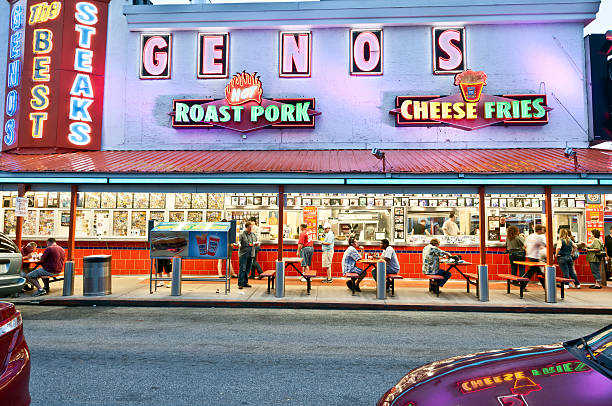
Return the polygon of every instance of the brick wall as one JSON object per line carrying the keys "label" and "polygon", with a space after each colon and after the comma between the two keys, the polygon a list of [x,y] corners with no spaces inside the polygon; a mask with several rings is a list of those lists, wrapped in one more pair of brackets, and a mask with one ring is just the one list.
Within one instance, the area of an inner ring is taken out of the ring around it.
{"label": "brick wall", "polygon": [[[150,265],[149,253],[146,242],[113,242],[85,241],[77,243],[74,257],[77,274],[82,274],[84,256],[93,255],[112,255],[112,275],[144,275],[149,273]],[[401,269],[399,274],[408,278],[422,278],[421,267],[422,247],[395,247]],[[504,248],[487,248],[487,262],[491,281],[499,278],[495,276],[502,273],[510,273],[510,269],[508,255],[504,253]],[[194,275],[217,275],[217,260],[183,260],[183,273]],[[277,257],[277,245],[263,245],[258,255],[258,261],[264,270],[275,269],[275,261]],[[447,251],[456,255],[461,255],[462,259],[475,264],[479,264],[479,252],[477,247],[442,247]],[[581,255],[576,264],[576,271],[581,282],[594,282],[588,263],[585,260],[585,256]],[[338,277],[342,275],[341,261],[344,247],[338,247],[335,253],[332,268],[332,277]],[[319,275],[323,276],[320,247],[315,247],[312,269],[316,270]],[[296,252],[296,245],[284,245],[284,257],[295,256]],[[233,271],[238,272],[238,255],[235,251],[232,260]],[[366,252],[372,253],[379,252],[378,247],[366,246]],[[296,276],[297,272],[290,270],[286,276]],[[66,242],[60,242],[60,245],[66,248]],[[474,266],[471,272],[476,271]]]}

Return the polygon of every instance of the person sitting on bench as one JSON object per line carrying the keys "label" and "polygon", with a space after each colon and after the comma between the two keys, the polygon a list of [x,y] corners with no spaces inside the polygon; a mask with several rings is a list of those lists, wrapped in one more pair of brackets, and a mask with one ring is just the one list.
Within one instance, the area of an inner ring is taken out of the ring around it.
{"label": "person sitting on bench", "polygon": [[[354,290],[360,292],[359,284],[366,275],[365,270],[358,267],[356,262],[362,259],[364,249],[358,245],[357,240],[353,237],[349,237],[349,245],[344,254],[342,260],[342,267],[343,275],[346,275],[348,273],[355,273],[359,275],[359,277],[355,283]],[[349,289],[353,290],[353,284],[352,280],[347,280],[346,284]],[[360,249],[360,252],[357,250]]]}
{"label": "person sitting on bench", "polygon": [[[381,242],[381,248],[383,251],[381,258],[385,260],[386,264],[386,274],[396,274],[400,272],[400,267],[398,259],[396,253],[392,247],[391,247],[388,239],[382,239]],[[372,271],[372,275],[375,281],[376,281],[377,268],[375,267]],[[387,290],[391,287],[388,281],[386,287]]]}
{"label": "person sitting on bench", "polygon": [[[422,256],[423,256],[422,272],[426,275],[440,275],[445,278],[438,282],[438,286],[442,287],[452,275],[450,271],[440,269],[440,257],[453,257],[450,253],[444,251],[439,248],[439,239],[433,238],[427,246],[423,250]],[[430,291],[432,291],[432,287],[430,284]]]}
{"label": "person sitting on bench", "polygon": [[[65,253],[63,248],[56,244],[56,240],[50,237],[47,241],[47,246],[44,251],[41,258],[37,263],[34,269],[26,275],[26,280],[37,288],[36,292],[31,295],[34,297],[47,294],[47,290],[43,289],[38,281],[38,278],[47,276],[48,277],[52,277],[56,276],[62,272],[64,268]],[[40,266],[40,269],[36,269]]]}

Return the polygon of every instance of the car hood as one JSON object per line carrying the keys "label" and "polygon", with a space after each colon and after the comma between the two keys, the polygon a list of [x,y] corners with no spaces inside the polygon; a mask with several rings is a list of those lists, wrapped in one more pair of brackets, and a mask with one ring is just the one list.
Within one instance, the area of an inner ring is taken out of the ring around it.
{"label": "car hood", "polygon": [[[417,399],[421,397],[419,393],[436,391],[439,402],[444,392],[448,393],[447,399],[462,399],[464,395],[468,395],[496,387],[495,393],[500,391],[509,393],[521,376],[520,372],[525,371],[525,377],[529,379],[531,373],[542,372],[542,368],[554,368],[565,363],[571,363],[565,368],[573,370],[577,368],[589,369],[565,350],[562,343],[557,344],[515,348],[482,352],[454,357],[430,363],[413,370],[406,375],[380,399],[379,405],[388,406],[398,404],[411,404],[407,402],[396,402],[397,398],[404,397],[409,393],[410,399]],[[518,384],[527,383],[533,383],[532,379]],[[446,404],[440,401],[439,405]],[[520,374],[514,375],[515,371]],[[414,402],[419,405],[423,403]]]}

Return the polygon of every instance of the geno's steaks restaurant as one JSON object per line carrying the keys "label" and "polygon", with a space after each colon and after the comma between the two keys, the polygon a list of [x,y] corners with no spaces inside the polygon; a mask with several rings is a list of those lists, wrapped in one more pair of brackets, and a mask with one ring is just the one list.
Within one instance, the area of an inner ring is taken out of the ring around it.
{"label": "geno's steaks restaurant", "polygon": [[[560,228],[569,228],[580,243],[590,241],[592,228],[607,233],[612,223],[612,155],[591,147],[603,137],[592,129],[589,89],[590,60],[582,28],[595,17],[599,2],[579,0],[570,3],[489,1],[459,6],[449,0],[399,5],[394,1],[325,0],[295,3],[132,5],[113,0],[12,0],[1,5],[7,63],[0,177],[2,198],[0,230],[21,243],[56,237],[81,273],[84,255],[111,254],[113,275],[149,273],[148,221],[187,222],[237,220],[238,228],[252,216],[257,219],[262,247],[258,260],[264,269],[275,269],[275,261],[295,253],[299,224],[306,223],[317,241],[327,221],[337,238],[331,275],[341,276],[341,254],[350,234],[371,251],[386,237],[396,249],[404,278],[421,278],[421,249],[435,235],[444,249],[486,269],[490,280],[509,272],[505,241],[507,227],[514,225],[527,235],[539,224],[548,225],[548,241],[554,241]],[[184,260],[184,274],[217,275],[217,261]],[[452,212],[456,215],[458,235],[444,235],[442,225]],[[576,266],[580,281],[594,281],[583,255]],[[321,274],[321,244],[316,241],[313,268]],[[18,196],[27,198],[27,213],[16,209]],[[239,269],[235,252],[232,268]]]}

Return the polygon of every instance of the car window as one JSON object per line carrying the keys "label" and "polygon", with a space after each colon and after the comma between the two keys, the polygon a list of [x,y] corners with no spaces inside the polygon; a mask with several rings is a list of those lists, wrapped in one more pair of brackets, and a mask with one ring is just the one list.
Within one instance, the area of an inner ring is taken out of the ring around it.
{"label": "car window", "polygon": [[612,379],[612,325],[610,325],[590,335],[564,343],[564,347],[571,353],[579,359],[584,362],[592,368]]}

